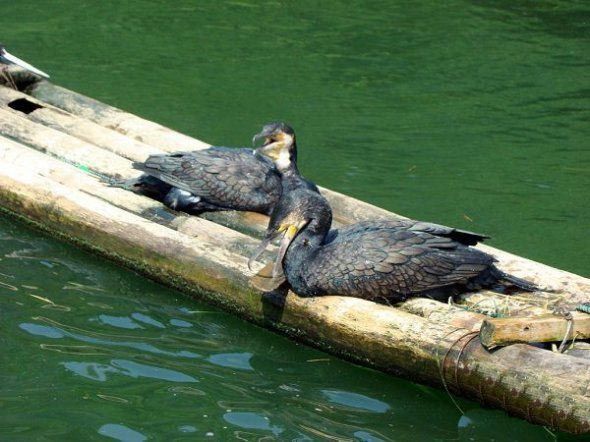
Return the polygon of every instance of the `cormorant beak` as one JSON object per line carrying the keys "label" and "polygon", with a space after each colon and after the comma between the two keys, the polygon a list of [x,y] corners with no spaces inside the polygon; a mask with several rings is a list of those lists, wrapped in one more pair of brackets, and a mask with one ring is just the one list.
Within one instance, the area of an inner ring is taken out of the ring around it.
{"label": "cormorant beak", "polygon": [[270,142],[270,138],[269,138],[271,134],[269,131],[264,128],[262,128],[264,129],[260,132],[254,135],[252,139],[252,144],[253,146],[257,144],[261,139],[265,139],[263,146],[269,143]]}
{"label": "cormorant beak", "polygon": [[264,238],[248,261],[248,267],[250,271],[254,271],[252,267],[254,263],[266,249],[268,245],[281,233],[278,231],[267,234],[265,238]]}
{"label": "cormorant beak", "polygon": [[0,62],[7,64],[14,64],[19,66],[41,77],[45,78],[49,78],[48,74],[36,68],[28,63],[9,53],[3,48],[0,48]]}
{"label": "cormorant beak", "polygon": [[283,233],[283,237],[281,240],[273,268],[272,274],[273,278],[277,278],[283,275],[283,269],[282,265],[284,257],[290,245],[293,240],[297,235],[302,228],[310,221],[304,220],[296,224],[284,224],[280,226],[278,232]]}

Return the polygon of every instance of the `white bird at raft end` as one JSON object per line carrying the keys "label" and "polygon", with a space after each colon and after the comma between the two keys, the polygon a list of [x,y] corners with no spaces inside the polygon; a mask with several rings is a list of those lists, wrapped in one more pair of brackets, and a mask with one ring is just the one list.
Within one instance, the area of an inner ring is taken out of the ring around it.
{"label": "white bird at raft end", "polygon": [[0,44],[0,62],[7,64],[13,64],[21,67],[31,72],[44,78],[51,78],[48,74],[36,68],[30,64],[7,52],[4,45]]}

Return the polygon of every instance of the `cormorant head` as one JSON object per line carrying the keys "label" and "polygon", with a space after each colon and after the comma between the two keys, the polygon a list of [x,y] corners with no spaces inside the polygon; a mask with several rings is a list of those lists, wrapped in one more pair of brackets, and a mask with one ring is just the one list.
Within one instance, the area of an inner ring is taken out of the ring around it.
{"label": "cormorant head", "polygon": [[249,260],[249,269],[253,262],[266,248],[271,241],[279,237],[281,238],[273,268],[272,277],[277,278],[282,276],[282,270],[283,260],[290,245],[299,234],[303,234],[304,238],[300,243],[303,247],[318,247],[329,232],[332,220],[332,212],[329,204],[325,198],[317,192],[306,188],[298,188],[286,195],[283,195],[272,213],[265,237],[256,252]]}
{"label": "cormorant head", "polygon": [[0,61],[1,63],[17,65],[35,74],[44,78],[49,78],[49,75],[26,62],[22,60],[7,52],[4,46],[0,42]]}
{"label": "cormorant head", "polygon": [[262,131],[253,137],[253,143],[261,139],[265,139],[263,145],[256,150],[260,153],[272,159],[279,170],[285,170],[292,164],[296,164],[297,158],[297,151],[295,133],[293,129],[288,125],[282,122],[268,123],[263,127]]}

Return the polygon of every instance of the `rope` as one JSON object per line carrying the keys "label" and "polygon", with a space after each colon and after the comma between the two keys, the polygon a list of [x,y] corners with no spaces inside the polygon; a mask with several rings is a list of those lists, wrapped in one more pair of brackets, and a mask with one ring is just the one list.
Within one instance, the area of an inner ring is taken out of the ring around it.
{"label": "rope", "polygon": [[[447,359],[454,346],[467,336],[475,334],[476,335],[470,337],[466,344],[462,347],[455,362],[455,371],[454,375],[455,381],[455,387],[459,390],[458,377],[458,371],[457,369],[460,358],[466,346],[477,336],[479,332],[468,332],[463,334],[449,346],[441,361],[440,354],[438,348],[436,354],[439,367],[439,372],[442,384],[446,392],[454,405],[463,416],[465,413],[453,396],[449,388],[445,378],[445,362]],[[442,340],[444,340],[450,335],[458,331],[466,331],[462,328],[456,328],[443,336]]]}
{"label": "rope", "polygon": [[565,318],[567,322],[567,326],[565,334],[561,343],[558,348],[558,353],[562,353],[564,352],[566,343],[568,339],[568,337],[572,331],[573,327],[573,317],[569,311],[564,317]]}

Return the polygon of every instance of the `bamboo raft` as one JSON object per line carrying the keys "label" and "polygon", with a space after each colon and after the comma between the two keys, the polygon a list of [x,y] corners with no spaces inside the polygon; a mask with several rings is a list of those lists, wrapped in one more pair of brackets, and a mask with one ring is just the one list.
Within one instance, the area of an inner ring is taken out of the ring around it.
{"label": "bamboo raft", "polygon": [[[590,280],[483,245],[477,247],[497,257],[501,269],[553,291],[508,297],[488,290],[462,295],[454,306],[418,297],[392,307],[354,298],[337,297],[301,298],[290,292],[285,298],[266,294],[255,288],[246,264],[266,226],[267,218],[259,214],[232,212],[207,214],[197,217],[169,211],[156,201],[104,183],[104,177],[129,180],[141,174],[130,166],[132,161],[144,161],[149,154],[207,148],[208,144],[37,78],[15,67],[0,71],[0,209],[64,239],[118,261],[157,280],[216,305],[239,316],[355,362],[438,387],[505,411],[534,423],[574,433],[590,432],[590,345],[579,341],[590,338],[590,315],[574,311],[567,319],[550,313],[557,306],[572,308],[590,300]],[[334,208],[335,225],[398,215],[327,189],[320,189]],[[558,342],[575,339],[578,343],[565,345],[565,354],[540,348],[526,342]]]}

